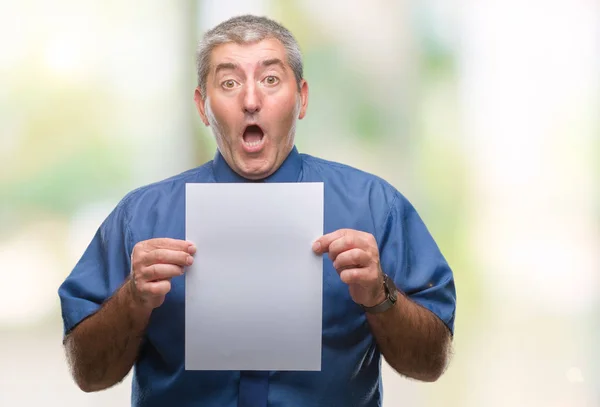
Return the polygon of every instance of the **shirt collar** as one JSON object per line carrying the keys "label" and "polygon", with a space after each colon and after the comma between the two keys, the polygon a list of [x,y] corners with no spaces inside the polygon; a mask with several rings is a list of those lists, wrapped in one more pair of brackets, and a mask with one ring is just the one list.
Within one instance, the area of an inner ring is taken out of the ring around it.
{"label": "shirt collar", "polygon": [[[266,182],[279,183],[298,182],[300,178],[302,167],[302,159],[295,145],[280,167],[271,175],[263,180],[256,182]],[[218,149],[214,157],[212,166],[215,179],[217,183],[233,183],[254,182],[241,176],[231,169]]]}

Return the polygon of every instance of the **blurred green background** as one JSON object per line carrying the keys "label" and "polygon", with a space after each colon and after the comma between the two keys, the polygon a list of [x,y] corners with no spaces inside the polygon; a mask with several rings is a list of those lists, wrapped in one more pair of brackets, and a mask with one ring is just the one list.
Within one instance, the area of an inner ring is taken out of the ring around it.
{"label": "blurred green background", "polygon": [[384,371],[384,406],[481,406],[584,407],[600,405],[600,354],[597,350],[600,309],[600,172],[599,161],[600,5],[592,1],[384,1],[142,1],[28,1],[0,3],[0,264],[5,284],[0,300],[0,406],[35,406],[52,399],[64,406],[129,405],[129,381],[97,394],[82,394],[71,380],[61,347],[62,324],[56,290],[83,252],[102,220],[127,191],[204,163],[212,157],[216,147],[211,135],[198,119],[193,102],[195,45],[205,30],[230,16],[249,12],[274,17],[292,30],[302,47],[310,93],[307,117],[298,124],[297,145],[302,152],[340,161],[384,177],[408,197],[424,219],[455,272],[458,296],[454,357],[447,373],[435,384],[416,383]]}

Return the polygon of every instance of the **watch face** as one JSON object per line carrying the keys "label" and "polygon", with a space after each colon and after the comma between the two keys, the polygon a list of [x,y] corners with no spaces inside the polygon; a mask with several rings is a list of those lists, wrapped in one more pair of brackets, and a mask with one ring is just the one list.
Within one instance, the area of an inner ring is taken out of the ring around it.
{"label": "watch face", "polygon": [[397,299],[397,288],[395,284],[391,278],[388,275],[384,274],[384,282],[385,288],[387,292],[393,299]]}
{"label": "watch face", "polygon": [[388,275],[384,274],[383,277],[383,279],[385,287],[388,291],[393,291],[391,290],[395,287],[393,282],[389,277]]}

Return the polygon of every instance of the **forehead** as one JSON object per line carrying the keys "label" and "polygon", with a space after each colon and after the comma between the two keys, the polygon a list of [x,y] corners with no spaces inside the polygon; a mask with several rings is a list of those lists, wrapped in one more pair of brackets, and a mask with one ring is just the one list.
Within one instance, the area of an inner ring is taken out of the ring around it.
{"label": "forehead", "polygon": [[287,66],[287,61],[285,49],[279,40],[271,38],[267,38],[258,42],[246,44],[238,44],[233,42],[219,45],[212,50],[211,57],[211,72],[217,64],[230,62],[244,67],[251,67],[264,60],[277,58],[284,62]]}

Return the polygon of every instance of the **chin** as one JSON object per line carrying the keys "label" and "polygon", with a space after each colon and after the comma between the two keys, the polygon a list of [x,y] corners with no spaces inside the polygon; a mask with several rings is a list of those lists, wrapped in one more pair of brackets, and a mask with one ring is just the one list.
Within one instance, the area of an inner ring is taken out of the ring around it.
{"label": "chin", "polygon": [[259,163],[243,162],[239,168],[242,175],[246,178],[254,180],[259,180],[268,177],[272,172],[273,167],[273,163],[263,161]]}
{"label": "chin", "polygon": [[245,178],[253,180],[261,180],[270,176],[273,171],[270,171],[270,168],[266,169],[260,169],[248,170],[243,172]]}

